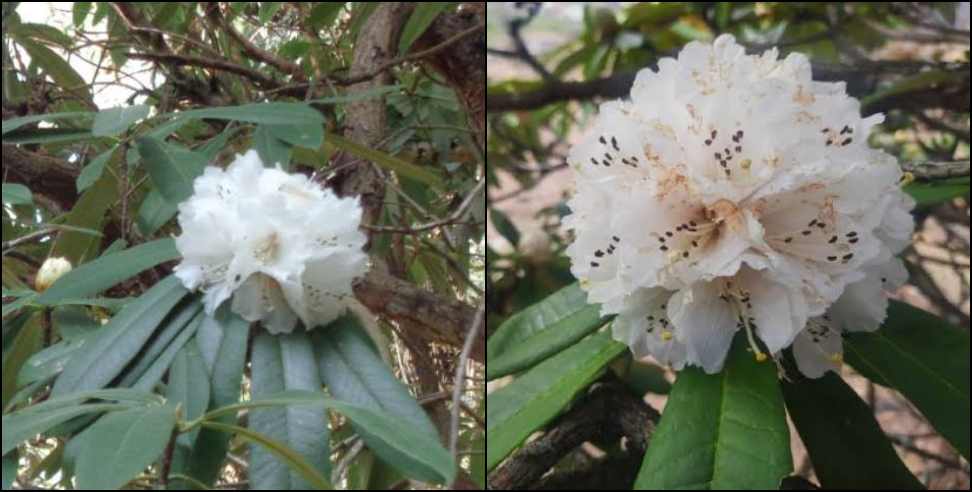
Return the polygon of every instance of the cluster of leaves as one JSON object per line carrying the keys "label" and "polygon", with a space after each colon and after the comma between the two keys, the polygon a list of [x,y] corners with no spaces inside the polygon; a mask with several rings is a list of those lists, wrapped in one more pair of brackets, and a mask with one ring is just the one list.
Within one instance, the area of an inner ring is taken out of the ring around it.
{"label": "cluster of leaves", "polygon": [[[548,237],[528,243],[502,208],[565,166],[566,147],[596,108],[587,99],[624,97],[634,72],[676,53],[689,40],[707,41],[726,31],[756,52],[776,46],[783,55],[793,50],[809,55],[817,78],[848,81],[848,90],[861,100],[864,113],[885,112],[889,118],[870,141],[906,161],[947,161],[968,155],[968,47],[961,62],[945,63],[934,61],[869,62],[859,57],[920,24],[899,6],[887,4],[644,2],[617,7],[585,6],[579,33],[536,55],[519,42],[522,28],[556,31],[568,28],[560,17],[525,8],[491,17],[490,36],[512,38],[511,48],[490,48],[490,54],[532,70],[532,76],[491,80],[488,94],[509,103],[490,113],[490,220],[505,244],[491,244],[488,255],[489,327],[487,380],[513,377],[488,396],[488,469],[493,472],[535,432],[548,428],[607,372],[624,381],[638,396],[650,392],[669,394],[665,411],[650,442],[634,488],[664,489],[691,488],[776,489],[792,469],[787,414],[794,421],[823,488],[922,488],[921,483],[904,466],[867,405],[838,375],[830,374],[818,380],[801,379],[788,355],[784,367],[789,378],[780,380],[773,364],[759,363],[737,342],[721,374],[707,375],[692,367],[679,372],[673,386],[666,382],[660,367],[631,360],[626,348],[602,330],[612,320],[602,318],[572,277],[563,250],[569,242],[558,223],[568,211],[561,201],[541,210],[537,218]],[[863,376],[906,397],[962,456],[969,459],[969,333],[903,303],[893,302],[885,326],[877,333],[853,333],[845,340],[846,362]],[[914,182],[905,189],[918,201],[919,215],[970,192],[967,163],[964,177]],[[956,4],[922,6],[951,21]],[[968,33],[945,28],[948,42],[968,44]],[[964,107],[946,95],[965,91]]]}
{"label": "cluster of leaves", "polygon": [[[187,292],[169,272],[179,255],[173,243],[177,205],[192,193],[192,181],[207,166],[254,147],[263,159],[293,172],[315,173],[323,183],[340,171],[330,166],[339,153],[374,163],[389,179],[384,208],[373,227],[406,228],[454,212],[457,203],[476,189],[481,157],[463,105],[452,90],[416,66],[396,67],[392,84],[352,93],[333,86],[320,97],[253,103],[253,81],[188,66],[165,74],[165,83],[133,93],[127,105],[98,110],[93,89],[70,62],[89,43],[106,48],[104,64],[120,74],[131,68],[140,36],[109,2],[76,2],[73,6],[73,37],[52,26],[24,22],[4,4],[2,136],[5,153],[18,150],[44,175],[38,160],[57,159],[56,177],[70,177],[69,188],[13,171],[3,184],[3,490],[19,477],[22,484],[51,483],[70,488],[115,489],[128,485],[202,489],[229,478],[248,481],[254,489],[387,489],[409,480],[448,486],[460,473],[484,484],[484,433],[471,418],[462,418],[459,461],[442,445],[440,432],[382,355],[389,347],[378,347],[351,315],[312,332],[272,338],[224,309],[207,316],[197,295]],[[266,27],[265,49],[280,59],[296,60],[303,78],[346,71],[362,25],[377,6],[372,3],[285,4],[278,2],[232,2],[225,14],[247,28],[247,37]],[[375,234],[372,255],[400,260],[405,278],[453,298],[472,299],[470,275],[482,275],[484,266],[473,251],[484,239],[485,205],[466,209],[449,235],[433,229],[414,234]],[[199,35],[200,4],[175,3],[139,4],[136,11],[176,43]],[[349,122],[348,105],[377,98],[384,100],[389,123],[386,142],[372,149],[341,136]],[[457,4],[441,3],[416,7],[402,30],[399,51],[404,56],[434,20]],[[44,292],[35,292],[31,280],[47,257],[65,257],[76,267]],[[205,34],[220,53],[256,72],[269,67],[245,56],[227,33],[216,29]],[[209,79],[213,106],[184,100],[186,83]],[[249,465],[226,467],[227,460],[249,450]],[[315,36],[293,36],[296,21]],[[469,400],[471,409],[482,411],[482,400]],[[91,42],[93,31],[108,36]]]}

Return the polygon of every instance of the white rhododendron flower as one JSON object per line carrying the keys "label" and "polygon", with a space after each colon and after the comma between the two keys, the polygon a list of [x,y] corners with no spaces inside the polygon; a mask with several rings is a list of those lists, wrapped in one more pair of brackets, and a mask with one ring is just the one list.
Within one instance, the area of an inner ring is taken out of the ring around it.
{"label": "white rhododendron flower", "polygon": [[268,332],[291,333],[299,318],[307,329],[326,324],[343,314],[352,293],[352,280],[366,273],[368,260],[362,249],[367,239],[359,229],[362,211],[357,198],[340,198],[300,174],[289,174],[279,169],[265,168],[257,153],[252,150],[235,159],[225,170],[210,166],[194,181],[194,194],[179,206],[179,221],[183,233],[176,238],[176,244],[184,259],[174,270],[186,287],[203,290],[206,312],[211,313],[232,296],[231,309],[249,321],[262,321]]}
{"label": "white rhododendron flower", "polygon": [[657,71],[643,69],[636,77],[629,100],[603,103],[592,131],[570,151],[569,160],[577,181],[565,224],[577,237],[566,251],[590,301],[602,304],[602,314],[618,314],[612,328],[615,338],[627,343],[637,357],[649,355],[676,368],[692,363],[710,373],[720,371],[735,332],[743,330],[757,359],[767,358],[756,337],[773,357],[792,344],[800,370],[814,377],[839,366],[843,330],[874,330],[884,321],[887,291],[906,281],[902,263],[894,257],[908,243],[915,224],[909,212],[915,203],[900,190],[901,171],[894,157],[866,145],[866,137],[883,116],[861,117],[859,101],[846,95],[843,83],[813,82],[807,57],[794,53],[779,61],[775,48],[759,56],[747,55],[731,36],[723,35],[712,44],[689,43],[675,59],[660,59]]}

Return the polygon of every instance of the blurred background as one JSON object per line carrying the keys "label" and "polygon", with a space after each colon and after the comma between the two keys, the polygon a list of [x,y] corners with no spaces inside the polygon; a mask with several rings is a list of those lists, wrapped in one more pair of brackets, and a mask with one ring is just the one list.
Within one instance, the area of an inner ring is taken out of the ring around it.
{"label": "blurred background", "polygon": [[[658,58],[675,55],[685,43],[695,40],[708,41],[722,33],[732,33],[753,54],[777,46],[782,57],[795,50],[811,57],[815,80],[846,80],[849,93],[861,100],[863,114],[885,113],[886,121],[870,137],[870,144],[894,154],[917,179],[907,189],[918,201],[914,245],[904,252],[912,280],[894,296],[969,328],[969,94],[969,2],[905,3],[750,3],[746,2],[666,3],[601,2],[583,3],[500,2],[488,4],[488,36],[487,152],[488,162],[487,294],[489,334],[511,314],[574,282],[563,250],[571,239],[560,220],[569,212],[564,203],[574,186],[564,158],[589,125],[599,102],[626,96],[637,70],[656,65]],[[906,464],[929,488],[969,488],[969,464],[931,429],[920,414],[894,392],[871,384],[845,368],[845,378],[869,403]],[[795,472],[813,480],[813,470],[794,432]],[[665,403],[663,382],[655,388],[638,388],[659,411]],[[597,460],[598,450],[588,444],[573,459]],[[646,362],[643,366],[671,382],[672,373]]]}

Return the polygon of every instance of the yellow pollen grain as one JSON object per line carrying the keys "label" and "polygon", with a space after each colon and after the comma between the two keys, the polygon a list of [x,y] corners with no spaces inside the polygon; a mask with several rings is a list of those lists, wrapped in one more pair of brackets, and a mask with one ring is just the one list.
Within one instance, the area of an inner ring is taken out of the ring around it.
{"label": "yellow pollen grain", "polygon": [[765,353],[761,352],[756,352],[755,354],[755,358],[757,362],[764,362],[768,357]]}
{"label": "yellow pollen grain", "polygon": [[662,331],[660,336],[663,341],[669,341],[673,338],[673,334],[672,332],[668,330],[663,330],[665,331]]}
{"label": "yellow pollen grain", "polygon": [[839,366],[843,364],[843,357],[842,353],[834,353],[829,356],[829,358],[835,365]]}

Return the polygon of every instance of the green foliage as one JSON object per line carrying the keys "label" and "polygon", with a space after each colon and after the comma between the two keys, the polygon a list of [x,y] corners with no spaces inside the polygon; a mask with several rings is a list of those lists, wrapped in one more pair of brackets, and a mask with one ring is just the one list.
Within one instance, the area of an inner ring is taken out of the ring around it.
{"label": "green foliage", "polygon": [[597,334],[572,346],[534,367],[512,383],[487,396],[487,469],[493,469],[512,451],[522,443],[531,433],[545,425],[555,417],[582,391],[601,374],[609,362],[627,349],[624,345],[612,340],[605,334]]}
{"label": "green foliage", "polygon": [[740,334],[734,342],[722,371],[712,375],[705,374],[700,368],[689,367],[681,371],[671,391],[664,413],[653,434],[635,485],[638,489],[661,490],[687,489],[706,490],[731,489],[747,490],[776,489],[782,479],[792,471],[789,436],[782,396],[777,382],[776,369],[772,364],[757,362]]}

